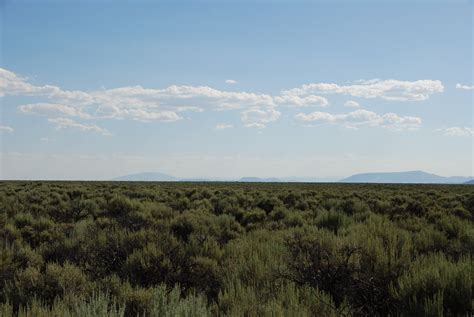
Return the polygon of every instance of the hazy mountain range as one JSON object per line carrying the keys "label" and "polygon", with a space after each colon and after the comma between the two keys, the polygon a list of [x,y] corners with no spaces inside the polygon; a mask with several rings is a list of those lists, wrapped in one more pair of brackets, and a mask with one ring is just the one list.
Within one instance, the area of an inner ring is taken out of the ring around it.
{"label": "hazy mountain range", "polygon": [[252,182],[333,182],[356,183],[428,183],[451,184],[474,184],[474,177],[456,176],[445,177],[420,171],[408,171],[406,172],[384,172],[356,174],[343,179],[332,177],[289,177],[273,178],[243,177],[239,179],[225,178],[179,178],[162,173],[148,172],[150,173],[141,173],[122,176],[114,179],[116,181],[187,181],[194,182],[217,181]]}
{"label": "hazy mountain range", "polygon": [[342,180],[340,182],[357,183],[450,183],[455,184],[464,183],[473,179],[473,177],[456,176],[446,177],[441,176],[434,174],[427,173],[422,171],[409,171],[405,172],[377,173],[370,173],[356,174]]}
{"label": "hazy mountain range", "polygon": [[163,173],[151,172],[147,172],[149,173],[143,173],[133,174],[122,176],[114,179],[112,180],[119,181],[179,181],[179,179],[169,175]]}
{"label": "hazy mountain range", "polygon": [[249,177],[243,177],[238,179],[230,178],[179,178],[166,174],[162,173],[150,172],[145,173],[140,173],[127,175],[119,177],[112,179],[115,181],[176,181],[187,182],[185,181],[194,182],[219,181],[240,182],[335,182],[340,179],[336,177],[293,177],[271,178]]}

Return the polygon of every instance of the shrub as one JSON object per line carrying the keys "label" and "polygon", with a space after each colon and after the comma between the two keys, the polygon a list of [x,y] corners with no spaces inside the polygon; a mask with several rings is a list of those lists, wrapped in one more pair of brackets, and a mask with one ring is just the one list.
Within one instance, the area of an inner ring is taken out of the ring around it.
{"label": "shrub", "polygon": [[440,316],[466,316],[473,312],[474,309],[472,300],[474,287],[474,272],[472,264],[472,258],[464,258],[456,262],[449,261],[441,254],[436,254],[424,257],[414,262],[410,269],[402,275],[392,288],[392,293],[400,302],[402,315],[407,316],[435,315]]}
{"label": "shrub", "polygon": [[474,237],[474,195],[472,186],[439,185],[295,184],[71,182],[0,182],[0,314],[20,316],[143,316],[161,315],[204,316],[208,315],[237,316],[465,316],[472,314]]}

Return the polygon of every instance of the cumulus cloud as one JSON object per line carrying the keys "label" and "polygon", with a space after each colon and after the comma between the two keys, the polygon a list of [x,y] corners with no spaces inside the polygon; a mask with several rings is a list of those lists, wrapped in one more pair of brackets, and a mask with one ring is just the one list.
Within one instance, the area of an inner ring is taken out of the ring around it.
{"label": "cumulus cloud", "polygon": [[474,90],[474,85],[465,85],[458,83],[457,82],[456,87],[457,89],[468,90]]}
{"label": "cumulus cloud", "polygon": [[129,119],[143,121],[175,121],[182,118],[178,113],[187,111],[200,112],[207,110],[224,110],[275,107],[276,103],[271,95],[248,92],[233,92],[220,90],[205,86],[173,85],[163,89],[151,89],[138,86],[133,86],[87,92],[81,91],[72,91],[64,90],[56,86],[45,85],[41,86],[31,84],[28,78],[21,77],[10,71],[0,68],[0,96],[11,95],[20,95],[44,97],[54,102],[29,104],[20,106],[19,110],[24,113],[45,115],[54,117],[58,116],[75,117],[83,119]]}
{"label": "cumulus cloud", "polygon": [[474,136],[474,128],[466,127],[449,127],[444,129],[440,129],[438,130],[444,132],[444,135],[448,136],[459,137],[467,137]]}
{"label": "cumulus cloud", "polygon": [[36,103],[34,104],[27,104],[18,106],[18,108],[22,113],[29,114],[33,114],[49,116],[66,116],[77,117],[85,119],[90,119],[91,117],[89,114],[85,113],[79,109],[69,106],[60,104],[44,103]]}
{"label": "cumulus cloud", "polygon": [[5,69],[0,68],[0,96],[11,95],[23,95],[34,94],[39,95],[52,92],[55,87],[53,86],[35,86],[27,82],[27,78],[19,76],[12,72]]}
{"label": "cumulus cloud", "polygon": [[91,101],[89,94],[81,91],[71,91],[63,90],[57,86],[47,85],[39,86],[29,83],[27,77],[22,77],[8,70],[0,68],[0,96],[11,95],[19,95],[44,96],[59,100],[64,100],[73,99],[78,101],[80,100],[86,103]]}
{"label": "cumulus cloud", "polygon": [[55,124],[56,128],[59,129],[71,128],[86,132],[94,132],[109,136],[110,135],[112,134],[105,129],[93,124],[82,124],[68,118],[52,118],[48,119],[49,122]]}
{"label": "cumulus cloud", "polygon": [[313,83],[302,85],[301,87],[283,91],[283,95],[303,96],[309,94],[319,93],[351,95],[355,97],[370,98],[380,98],[385,100],[398,101],[422,101],[428,99],[432,94],[444,91],[444,87],[441,81],[437,80],[429,80],[403,81],[391,79],[387,80],[373,79],[374,80],[361,81],[352,85],[340,85],[333,83]]}
{"label": "cumulus cloud", "polygon": [[[352,85],[342,85],[323,83],[309,84],[296,88],[282,91],[278,96],[263,93],[239,91],[225,91],[206,86],[174,85],[164,88],[145,88],[141,86],[131,86],[90,91],[66,90],[56,86],[34,84],[29,78],[20,76],[8,70],[0,69],[0,96],[11,95],[33,96],[45,99],[40,102],[25,104],[18,106],[19,111],[24,114],[42,115],[50,119],[67,118],[84,127],[94,127],[86,120],[133,120],[145,122],[171,122],[180,120],[184,117],[183,112],[193,112],[239,110],[244,126],[262,128],[281,117],[280,107],[324,107],[329,105],[329,100],[316,94],[340,93],[358,97],[403,101],[428,99],[431,94],[443,91],[444,87],[440,81],[432,80],[420,80],[411,82],[395,80],[378,80],[362,81]],[[355,102],[351,101],[345,105],[355,106]]]}
{"label": "cumulus cloud", "polygon": [[274,99],[277,104],[290,106],[291,107],[298,107],[319,106],[324,107],[330,105],[327,99],[323,97],[314,95],[303,96],[303,97],[296,95],[281,95],[283,96],[278,96],[274,98]]}
{"label": "cumulus cloud", "polygon": [[194,106],[177,106],[175,109],[175,111],[180,112],[187,112],[185,111],[194,112],[203,112],[204,110],[203,108]]}
{"label": "cumulus cloud", "polygon": [[247,110],[242,112],[242,116],[241,119],[245,127],[254,128],[263,128],[269,123],[278,120],[281,114],[280,112],[272,108],[267,109],[253,109]]}
{"label": "cumulus cloud", "polygon": [[333,114],[325,112],[313,112],[308,114],[300,113],[295,116],[295,119],[303,123],[320,124],[335,124],[343,126],[347,128],[357,129],[358,127],[363,125],[370,126],[376,126],[386,128],[392,130],[413,130],[419,128],[422,122],[421,118],[406,116],[400,116],[394,113],[388,113],[381,115],[371,111],[361,109],[347,113],[337,114]]}
{"label": "cumulus cloud", "polygon": [[358,102],[351,100],[347,101],[344,104],[345,107],[350,107],[355,108],[360,107],[360,104]]}
{"label": "cumulus cloud", "polygon": [[257,122],[253,123],[247,123],[243,125],[247,128],[253,128],[262,129],[266,127],[266,125],[262,123],[258,123]]}
{"label": "cumulus cloud", "polygon": [[383,121],[381,126],[392,130],[416,130],[421,126],[422,122],[421,118],[408,116],[400,116],[394,113],[387,113],[382,116]]}
{"label": "cumulus cloud", "polygon": [[237,81],[232,79],[229,79],[225,80],[225,83],[230,84],[236,84],[239,82]]}
{"label": "cumulus cloud", "polygon": [[314,95],[300,96],[283,95],[279,96],[250,92],[235,92],[220,90],[205,86],[172,85],[162,89],[152,89],[139,86],[132,86],[87,92],[83,91],[72,91],[64,90],[59,87],[48,85],[40,86],[30,83],[28,78],[19,76],[9,70],[1,69],[0,74],[0,95],[18,95],[39,96],[47,98],[53,101],[19,106],[20,111],[24,113],[58,116],[59,115],[89,119],[107,118],[112,119],[129,119],[147,121],[174,121],[182,118],[176,113],[186,111],[223,110],[231,110],[238,109],[245,110],[256,108],[263,109],[276,107],[280,105],[300,107],[307,106],[325,106],[329,104],[326,98]]}
{"label": "cumulus cloud", "polygon": [[220,130],[226,129],[233,128],[233,125],[231,124],[217,124],[215,128],[215,129]]}
{"label": "cumulus cloud", "polygon": [[3,125],[0,125],[0,132],[5,132],[10,133],[14,132],[14,129],[12,127]]}

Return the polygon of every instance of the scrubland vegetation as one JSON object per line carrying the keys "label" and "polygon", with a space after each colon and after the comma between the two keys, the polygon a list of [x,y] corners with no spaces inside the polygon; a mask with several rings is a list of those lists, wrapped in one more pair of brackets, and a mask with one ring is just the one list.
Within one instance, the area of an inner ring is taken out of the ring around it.
{"label": "scrubland vegetation", "polygon": [[0,315],[37,316],[469,316],[473,315],[474,269],[474,186],[450,185],[385,185],[307,184],[63,182],[0,182]]}

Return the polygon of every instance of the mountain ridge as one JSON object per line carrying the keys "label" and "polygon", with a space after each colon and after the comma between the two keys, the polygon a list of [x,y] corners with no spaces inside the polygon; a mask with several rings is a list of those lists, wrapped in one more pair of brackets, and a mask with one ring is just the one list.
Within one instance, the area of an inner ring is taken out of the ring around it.
{"label": "mountain ridge", "polygon": [[179,179],[173,176],[167,174],[156,172],[144,172],[142,173],[130,174],[118,177],[113,179],[115,181],[178,181]]}
{"label": "mountain ridge", "polygon": [[255,183],[256,182],[296,182],[307,183],[330,182],[353,183],[423,183],[456,184],[474,184],[474,177],[454,176],[445,177],[419,170],[414,171],[392,172],[372,172],[355,174],[339,180],[337,178],[327,177],[270,177],[266,178],[249,176],[236,179],[227,178],[179,178],[168,174],[156,172],[148,172],[125,175],[112,179],[114,181],[155,181],[159,182],[163,181],[178,182],[209,182],[218,181],[241,182]]}
{"label": "mountain ridge", "polygon": [[429,173],[419,170],[414,171],[392,172],[375,172],[355,174],[341,180],[339,182],[350,183],[414,183],[412,184],[421,183],[428,183],[451,184],[458,184],[463,183],[471,179],[473,177],[453,176],[446,177],[435,174]]}

